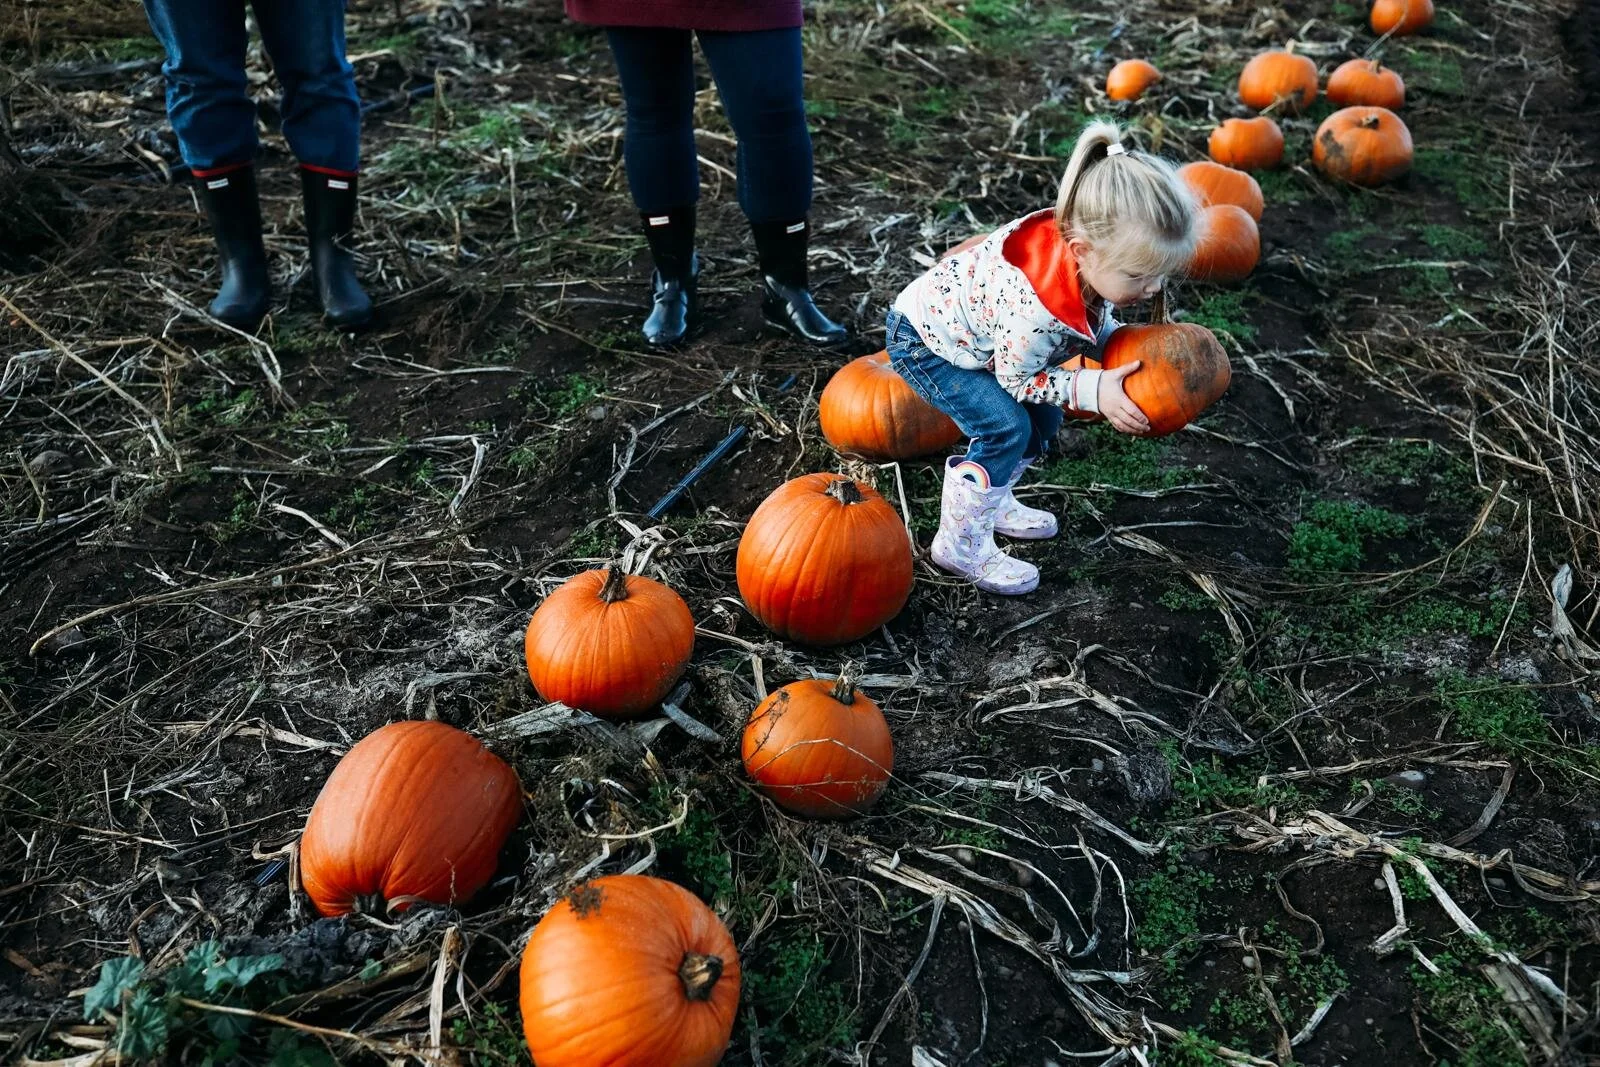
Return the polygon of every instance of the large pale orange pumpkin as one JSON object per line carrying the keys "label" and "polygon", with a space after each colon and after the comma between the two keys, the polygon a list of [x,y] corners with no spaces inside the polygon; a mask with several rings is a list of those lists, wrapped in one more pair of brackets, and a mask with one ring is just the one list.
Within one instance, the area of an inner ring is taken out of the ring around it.
{"label": "large pale orange pumpkin", "polygon": [[780,486],[756,509],[741,538],[736,561],[737,583],[751,614],[781,637],[811,645],[836,645],[860,639],[897,615],[909,597],[914,580],[910,537],[899,515],[872,487],[840,475],[820,473],[801,476]]}
{"label": "large pale orange pumpkin", "polygon": [[674,590],[652,579],[610,568],[584,572],[563,583],[534,612],[525,634],[525,656],[530,679],[541,696],[604,718],[621,719],[639,716],[658,705],[684,672],[693,651],[694,622],[686,603]]}
{"label": "large pale orange pumpkin", "polygon": [[1326,88],[1326,96],[1331,103],[1341,107],[1361,105],[1383,107],[1396,111],[1405,104],[1405,85],[1400,75],[1391,68],[1383,67],[1378,60],[1357,58],[1340,65],[1329,77]]}
{"label": "large pale orange pumpkin", "polygon": [[842,818],[865,812],[875,804],[887,784],[893,768],[893,743],[880,707],[858,691],[846,676],[833,681],[813,679],[794,682],[769,695],[752,714],[742,736],[742,757],[747,772],[768,796],[789,811],[815,818]]}
{"label": "large pale orange pumpkin", "polygon": [[1106,93],[1112,100],[1129,101],[1138,99],[1152,85],[1161,80],[1162,75],[1154,65],[1142,59],[1131,59],[1118,62],[1107,75]]}
{"label": "large pale orange pumpkin", "polygon": [[1216,204],[1202,209],[1200,216],[1200,235],[1194,253],[1184,273],[1198,280],[1224,283],[1237,281],[1247,276],[1255,268],[1260,256],[1260,240],[1258,228],[1248,212],[1234,204]]}
{"label": "large pale orange pumpkin", "polygon": [[1434,5],[1432,0],[1376,0],[1370,13],[1369,23],[1374,33],[1400,36],[1413,34],[1429,26],[1434,16]]}
{"label": "large pale orange pumpkin", "polygon": [[1269,116],[1259,116],[1249,119],[1229,118],[1212,131],[1208,139],[1208,150],[1213,160],[1220,164],[1244,170],[1269,169],[1276,167],[1281,162],[1284,148],[1284,137],[1277,123]]}
{"label": "large pale orange pumpkin", "polygon": [[890,366],[886,350],[854,360],[835,373],[824,390],[819,401],[819,419],[824,436],[836,450],[877,462],[908,459],[945,452],[965,437],[951,418],[922,399]]}
{"label": "large pale orange pumpkin", "polygon": [[1151,423],[1148,436],[1163,436],[1181,429],[1223,395],[1231,379],[1231,368],[1225,352],[1211,331],[1194,323],[1161,323],[1148,325],[1125,325],[1113,332],[1106,345],[1102,362],[1106,369],[1115,369],[1139,359],[1142,367],[1123,380],[1124,391]]}
{"label": "large pale orange pumpkin", "polygon": [[1310,58],[1285,49],[1260,53],[1249,60],[1241,73],[1238,84],[1239,97],[1248,106],[1259,111],[1275,105],[1278,111],[1294,114],[1310,106],[1317,98],[1319,82],[1316,66]]}
{"label": "large pale orange pumpkin", "polygon": [[1358,185],[1372,186],[1396,179],[1410,170],[1413,157],[1412,138],[1404,122],[1391,111],[1380,107],[1349,107],[1331,114],[1320,126],[1313,141],[1313,163],[1329,176]]}
{"label": "large pale orange pumpkin", "polygon": [[579,886],[546,913],[530,936],[521,961],[519,999],[525,1038],[536,1067],[711,1067],[720,1060],[728,1045],[739,1001],[742,972],[736,946],[722,921],[694,894],[676,884],[648,876],[623,874],[601,877]]}
{"label": "large pale orange pumpkin", "polygon": [[340,760],[314,803],[298,850],[302,885],[319,913],[329,917],[350,913],[383,914],[386,905],[401,911],[414,899],[440,904],[458,904],[467,901],[492,878],[503,843],[521,815],[521,789],[515,772],[468,733],[436,721],[403,721],[384,726],[361,740]]}
{"label": "large pale orange pumpkin", "polygon": [[1218,204],[1233,204],[1245,210],[1254,220],[1259,221],[1264,213],[1264,200],[1259,184],[1251,175],[1241,170],[1209,161],[1197,161],[1182,165],[1178,171],[1179,176],[1191,190],[1202,207]]}

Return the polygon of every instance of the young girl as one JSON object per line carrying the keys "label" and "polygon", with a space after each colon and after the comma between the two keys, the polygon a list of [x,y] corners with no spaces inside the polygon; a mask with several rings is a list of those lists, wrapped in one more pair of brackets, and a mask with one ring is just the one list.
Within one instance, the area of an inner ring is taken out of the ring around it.
{"label": "young girl", "polygon": [[1038,568],[1008,555],[995,544],[994,533],[1027,539],[1052,538],[1058,529],[1053,514],[1021,505],[1011,492],[1023,473],[1054,438],[1067,409],[1101,415],[1118,431],[1138,434],[1149,428],[1146,418],[1126,396],[1121,382],[1140,366],[1137,361],[1115,370],[1069,369],[1061,365],[1078,355],[1095,358],[1118,323],[1111,316],[1112,305],[1134,302],[1160,290],[1166,275],[1189,260],[1196,240],[1196,204],[1168,162],[1142,151],[1126,149],[1117,125],[1097,121],[1080,134],[1059,189],[1056,206],[1010,222],[974,246],[943,259],[901,292],[887,316],[887,346],[892,366],[917,393],[950,416],[971,440],[966,456],[947,459],[939,529],[932,544],[932,558],[945,570],[968,577],[988,592],[1021,595],[1038,587]]}

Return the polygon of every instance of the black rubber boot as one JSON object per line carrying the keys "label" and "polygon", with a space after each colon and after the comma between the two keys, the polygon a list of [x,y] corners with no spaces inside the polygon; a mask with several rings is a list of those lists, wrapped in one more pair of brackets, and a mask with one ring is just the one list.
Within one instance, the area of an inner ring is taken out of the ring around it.
{"label": "black rubber boot", "polygon": [[763,291],[763,313],[768,322],[805,342],[819,346],[834,346],[847,340],[848,334],[844,327],[832,321],[816,307],[809,289],[806,257],[809,237],[809,224],[806,219],[790,223],[751,223],[764,278]]}
{"label": "black rubber boot", "polygon": [[268,263],[262,237],[262,226],[254,167],[248,166],[197,180],[205,210],[218,248],[221,282],[218,293],[207,309],[213,317],[237,329],[252,332],[259,326],[269,307],[271,295]]}
{"label": "black rubber boot", "polygon": [[353,175],[331,175],[301,167],[303,198],[311,264],[326,323],[334,328],[350,330],[366,326],[372,319],[372,303],[359,282],[350,250],[357,203],[357,178]]}
{"label": "black rubber boot", "polygon": [[652,347],[668,347],[681,343],[698,323],[697,279],[699,268],[695,245],[695,206],[690,205],[658,214],[642,214],[641,219],[655,268],[652,278],[652,309],[643,326],[645,342]]}

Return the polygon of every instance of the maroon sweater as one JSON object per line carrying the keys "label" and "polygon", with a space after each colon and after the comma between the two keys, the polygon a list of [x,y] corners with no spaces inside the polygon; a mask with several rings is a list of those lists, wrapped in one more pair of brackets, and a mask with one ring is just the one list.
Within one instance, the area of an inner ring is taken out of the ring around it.
{"label": "maroon sweater", "polygon": [[575,21],[604,26],[627,26],[701,30],[750,31],[800,27],[803,21],[801,0],[565,0],[566,13]]}

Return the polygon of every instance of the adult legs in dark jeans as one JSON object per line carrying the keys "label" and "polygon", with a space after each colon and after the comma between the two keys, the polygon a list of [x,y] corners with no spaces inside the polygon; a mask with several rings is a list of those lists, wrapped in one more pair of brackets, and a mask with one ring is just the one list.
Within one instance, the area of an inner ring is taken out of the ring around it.
{"label": "adult legs in dark jeans", "polygon": [[[810,298],[805,259],[812,180],[812,154],[805,119],[800,73],[800,39],[798,29],[754,32],[698,34],[738,141],[738,196],[756,237],[764,278],[764,309],[773,323],[812,342],[835,343],[845,332],[821,315]],[[689,31],[614,27],[608,33],[626,104],[625,168],[656,264],[655,305],[645,333],[656,344],[651,325],[677,325],[672,310],[681,308],[686,326],[694,317],[694,205],[699,193],[698,166],[693,135],[694,67]]]}

